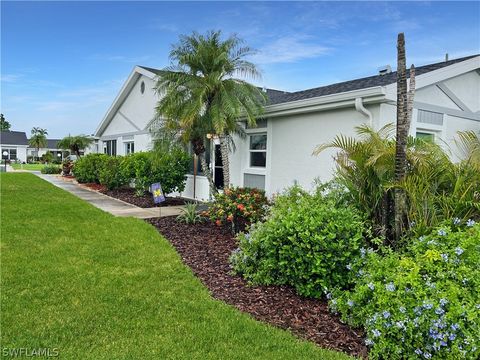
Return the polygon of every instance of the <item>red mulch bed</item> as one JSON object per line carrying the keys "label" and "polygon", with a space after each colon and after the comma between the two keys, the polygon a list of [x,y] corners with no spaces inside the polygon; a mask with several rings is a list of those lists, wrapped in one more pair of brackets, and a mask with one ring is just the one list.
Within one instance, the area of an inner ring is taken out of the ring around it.
{"label": "red mulch bed", "polygon": [[298,336],[312,341],[322,347],[341,351],[354,356],[367,357],[367,351],[364,341],[363,332],[341,323],[338,317],[329,312],[327,303],[322,300],[305,298],[297,295],[292,288],[285,286],[250,286],[241,277],[232,274],[228,259],[231,253],[238,245],[227,229],[218,227],[210,223],[187,225],[176,221],[174,217],[147,219],[172,243],[184,261],[209,289],[213,297],[232,305],[241,310],[250,314],[257,319],[291,331]]}
{"label": "red mulch bed", "polygon": [[[121,189],[110,190],[102,189],[101,192],[111,197],[119,199],[142,208],[149,208],[159,206],[159,205],[154,203],[153,199],[151,194],[147,192],[141,197],[135,195],[135,189],[131,188],[119,188]],[[161,202],[160,206],[169,206],[184,205],[186,201],[180,198],[167,197],[165,202]]]}
{"label": "red mulch bed", "polygon": [[106,191],[106,190],[105,186],[95,183],[83,183],[85,184],[80,184],[88,188],[95,191],[103,192],[102,193]]}

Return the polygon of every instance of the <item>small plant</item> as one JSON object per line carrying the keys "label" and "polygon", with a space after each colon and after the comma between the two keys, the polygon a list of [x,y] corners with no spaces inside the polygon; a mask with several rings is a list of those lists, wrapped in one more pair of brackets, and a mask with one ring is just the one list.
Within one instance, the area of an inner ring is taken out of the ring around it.
{"label": "small plant", "polygon": [[67,176],[71,175],[74,164],[72,161],[68,160],[64,160],[62,163],[61,168],[62,169],[61,172],[62,176]]}
{"label": "small plant", "polygon": [[62,170],[58,165],[46,165],[41,169],[41,173],[44,174],[59,174],[63,171]]}
{"label": "small plant", "polygon": [[211,220],[219,226],[230,223],[232,226],[232,232],[235,233],[246,225],[252,224],[262,219],[266,214],[268,207],[268,201],[265,195],[264,191],[256,189],[236,187],[230,187],[225,189],[223,193],[215,195],[215,201],[209,205],[208,214]]}
{"label": "small plant", "polygon": [[177,218],[177,220],[186,224],[195,224],[200,222],[204,220],[203,219],[198,213],[198,205],[195,203],[188,203],[182,210],[182,214],[180,214]]}

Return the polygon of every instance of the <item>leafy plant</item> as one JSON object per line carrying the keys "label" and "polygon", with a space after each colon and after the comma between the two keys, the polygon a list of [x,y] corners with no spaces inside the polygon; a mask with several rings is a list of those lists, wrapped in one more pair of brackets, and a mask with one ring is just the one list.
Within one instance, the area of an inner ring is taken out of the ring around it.
{"label": "leafy plant", "polygon": [[382,248],[377,252],[370,250],[364,250],[352,269],[357,280],[355,287],[350,291],[332,291],[330,303],[332,310],[340,313],[343,320],[354,326],[364,326],[367,333],[366,343],[371,347],[368,358],[377,359],[423,358],[456,359],[478,359],[480,354],[480,296],[478,290],[480,283],[480,225],[471,219],[466,221],[456,218],[448,222],[444,222],[429,234],[411,241],[406,249],[401,253]]}
{"label": "leafy plant", "polygon": [[80,158],[80,152],[88,147],[93,141],[91,137],[84,135],[78,135],[74,136],[68,135],[59,141],[57,145],[60,148],[71,151],[71,153],[77,155],[78,158]]}
{"label": "leafy plant", "polygon": [[60,174],[62,171],[61,167],[57,165],[46,165],[41,169],[41,173],[44,174]]}
{"label": "leafy plant", "polygon": [[122,161],[122,157],[107,156],[102,160],[98,173],[98,179],[100,184],[105,186],[106,188],[110,190],[118,188],[124,185],[128,182],[125,178],[120,170],[120,165]]}
{"label": "leafy plant", "polygon": [[108,155],[104,154],[95,153],[93,154],[89,154],[79,159],[74,163],[73,172],[76,178],[79,183],[100,183],[99,176],[100,178],[100,170],[108,157]]}
{"label": "leafy plant", "polygon": [[238,231],[240,227],[257,222],[263,218],[267,211],[268,207],[268,201],[265,195],[264,191],[256,189],[236,187],[229,187],[224,189],[224,192],[216,195],[214,201],[209,205],[208,214],[211,220],[219,225],[231,223],[233,233]]}
{"label": "leafy plant", "polygon": [[182,210],[181,214],[177,216],[177,220],[186,224],[195,224],[203,221],[203,217],[199,215],[198,210],[198,205],[195,203],[188,203]]}
{"label": "leafy plant", "polygon": [[337,206],[336,194],[331,196],[321,189],[313,194],[308,193],[296,185],[277,197],[265,222],[254,224],[248,234],[239,234],[239,248],[230,258],[235,271],[254,283],[265,284],[291,285],[303,296],[320,297],[326,289],[330,289],[334,287],[347,288],[353,284],[354,277],[349,269],[360,254],[365,243],[363,234],[367,232],[362,217],[356,209],[350,206]]}

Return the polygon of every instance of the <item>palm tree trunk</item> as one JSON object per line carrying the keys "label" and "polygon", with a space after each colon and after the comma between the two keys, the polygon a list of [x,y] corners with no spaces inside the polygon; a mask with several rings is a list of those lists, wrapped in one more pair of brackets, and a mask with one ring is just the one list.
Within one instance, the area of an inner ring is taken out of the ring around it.
{"label": "palm tree trunk", "polygon": [[210,189],[210,194],[211,196],[217,194],[218,192],[215,186],[215,185],[212,174],[205,159],[205,152],[198,154],[200,161],[203,173],[207,178],[209,183]]}
{"label": "palm tree trunk", "polygon": [[229,150],[228,146],[227,137],[226,135],[221,135],[220,138],[220,148],[222,160],[223,175],[224,183],[224,187],[226,188],[230,186],[230,181],[229,160]]}
{"label": "palm tree trunk", "polygon": [[[397,111],[396,134],[395,178],[397,184],[405,178],[407,164],[406,155],[406,146],[409,126],[407,112],[408,103],[407,98],[406,63],[404,33],[399,33],[397,43]],[[404,225],[404,216],[406,201],[404,192],[397,186],[394,192],[394,208],[395,240],[398,241],[403,233]]]}

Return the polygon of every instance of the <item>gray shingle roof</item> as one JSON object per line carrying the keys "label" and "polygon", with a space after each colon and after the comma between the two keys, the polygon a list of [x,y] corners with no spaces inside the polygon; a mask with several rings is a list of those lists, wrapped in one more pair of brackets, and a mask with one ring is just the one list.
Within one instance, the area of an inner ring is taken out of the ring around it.
{"label": "gray shingle roof", "polygon": [[15,131],[2,131],[0,134],[0,144],[17,145],[28,145],[28,140],[25,132]]}
{"label": "gray shingle roof", "polygon": [[47,139],[47,148],[50,149],[57,149],[57,143],[61,140],[59,139]]}
{"label": "gray shingle roof", "polygon": [[[356,90],[379,86],[385,86],[396,82],[397,73],[394,71],[384,75],[378,75],[342,82],[320,87],[294,92],[286,92],[270,89],[266,89],[270,105],[277,104],[323,96],[346,92]],[[460,62],[479,56],[479,54],[422,66],[416,68],[416,76],[421,75]],[[139,66],[145,69],[158,75],[159,70],[152,68],[141,66]],[[409,75],[409,70],[407,70],[407,78]]]}

